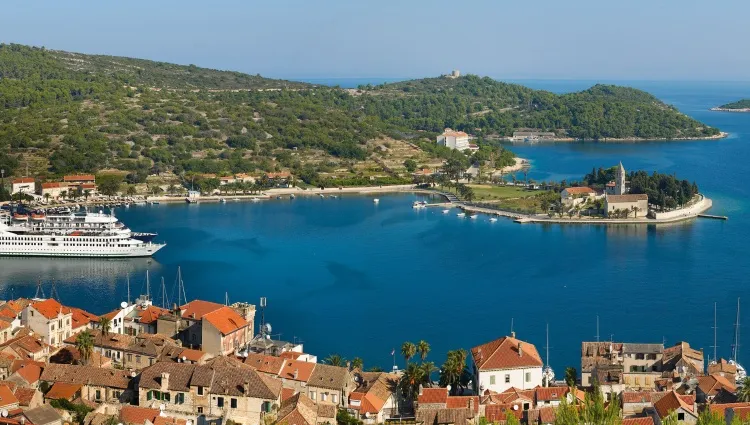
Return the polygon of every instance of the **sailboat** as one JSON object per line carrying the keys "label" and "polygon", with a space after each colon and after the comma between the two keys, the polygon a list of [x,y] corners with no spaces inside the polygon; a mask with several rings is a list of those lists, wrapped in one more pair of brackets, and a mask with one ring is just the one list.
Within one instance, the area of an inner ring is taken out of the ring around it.
{"label": "sailboat", "polygon": [[738,354],[740,343],[740,334],[739,330],[740,326],[740,299],[738,296],[737,307],[736,320],[735,325],[735,329],[734,342],[732,346],[732,358],[728,363],[735,365],[737,370],[735,376],[735,380],[738,384],[742,382],[747,375],[746,370],[738,362]]}
{"label": "sailboat", "polygon": [[554,380],[555,376],[554,372],[549,363],[549,326],[547,323],[546,330],[546,353],[545,366],[542,372],[542,381],[545,387],[549,387]]}

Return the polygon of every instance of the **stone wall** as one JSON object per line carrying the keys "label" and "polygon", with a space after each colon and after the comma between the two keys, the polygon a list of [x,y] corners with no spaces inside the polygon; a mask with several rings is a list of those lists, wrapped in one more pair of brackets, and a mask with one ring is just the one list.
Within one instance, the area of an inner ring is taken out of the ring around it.
{"label": "stone wall", "polygon": [[697,202],[689,207],[666,212],[661,212],[649,211],[649,217],[659,220],[667,220],[685,217],[696,216],[710,208],[713,205],[711,200],[702,195],[699,195],[701,199]]}

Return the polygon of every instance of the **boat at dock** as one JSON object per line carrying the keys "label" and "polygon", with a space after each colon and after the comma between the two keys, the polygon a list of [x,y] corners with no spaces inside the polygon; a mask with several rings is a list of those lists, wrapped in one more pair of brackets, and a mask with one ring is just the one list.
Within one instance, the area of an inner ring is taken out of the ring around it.
{"label": "boat at dock", "polygon": [[225,198],[220,198],[219,201],[221,203],[225,203],[227,202]]}
{"label": "boat at dock", "polygon": [[422,209],[427,207],[427,202],[425,201],[415,201],[412,206],[415,209]]}
{"label": "boat at dock", "polygon": [[457,212],[457,217],[461,218],[465,217],[466,214],[462,212],[458,213]]}

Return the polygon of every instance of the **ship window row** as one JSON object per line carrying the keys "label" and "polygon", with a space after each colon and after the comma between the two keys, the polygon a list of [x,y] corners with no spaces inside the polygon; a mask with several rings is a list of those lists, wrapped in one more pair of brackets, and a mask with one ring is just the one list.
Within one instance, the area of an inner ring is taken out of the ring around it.
{"label": "ship window row", "polygon": [[43,243],[29,242],[9,242],[4,245],[14,245],[33,246],[41,246],[42,244]]}

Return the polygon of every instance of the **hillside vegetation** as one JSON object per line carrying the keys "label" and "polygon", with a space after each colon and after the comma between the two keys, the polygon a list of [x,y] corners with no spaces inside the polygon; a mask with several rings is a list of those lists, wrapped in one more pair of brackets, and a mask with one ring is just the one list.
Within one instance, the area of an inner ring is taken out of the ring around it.
{"label": "hillside vegetation", "polygon": [[729,103],[719,106],[720,109],[750,109],[750,99],[742,99],[740,100],[735,102]]}
{"label": "hillside vegetation", "polygon": [[448,126],[479,136],[481,150],[466,160],[489,162],[492,167],[513,164],[513,155],[488,136],[508,136],[516,129],[531,128],[554,131],[561,136],[596,139],[606,137],[672,138],[710,136],[718,132],[682,114],[645,92],[622,87],[597,86],[579,93],[559,95],[472,76],[455,79],[435,78],[349,90],[270,79],[238,73],[135,59],[61,52],[18,45],[0,45],[0,167],[6,168],[6,176],[25,166],[41,178],[72,172],[96,172],[105,168],[125,171],[132,182],[142,182],[149,173],[254,173],[287,169],[313,185],[326,178],[334,184],[380,178],[390,182],[408,178],[404,163],[435,167],[458,153],[434,145],[435,135]]}

